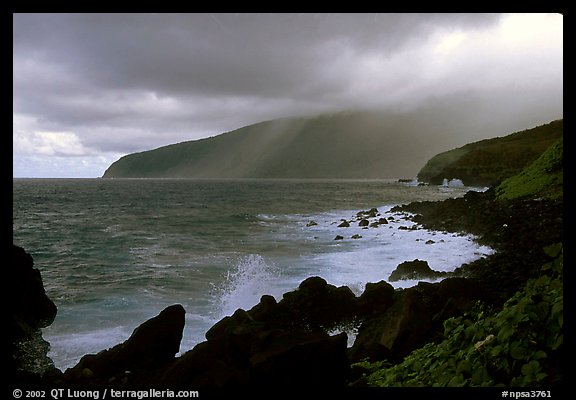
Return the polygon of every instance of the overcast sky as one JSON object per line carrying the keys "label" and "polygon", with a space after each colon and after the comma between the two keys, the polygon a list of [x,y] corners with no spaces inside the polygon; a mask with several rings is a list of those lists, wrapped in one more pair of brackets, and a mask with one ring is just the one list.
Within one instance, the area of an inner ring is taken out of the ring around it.
{"label": "overcast sky", "polygon": [[439,96],[466,91],[482,93],[486,101],[496,102],[502,93],[508,93],[507,101],[542,103],[542,123],[562,117],[563,57],[563,17],[559,14],[13,14],[13,173],[15,177],[99,177],[119,156],[178,142],[212,136],[263,120],[352,109],[380,107],[411,108],[432,96]]}

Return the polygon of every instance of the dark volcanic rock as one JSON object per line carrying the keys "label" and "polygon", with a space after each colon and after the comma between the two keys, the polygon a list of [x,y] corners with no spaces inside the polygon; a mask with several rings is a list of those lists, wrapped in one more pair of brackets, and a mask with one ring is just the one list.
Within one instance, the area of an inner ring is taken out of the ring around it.
{"label": "dark volcanic rock", "polygon": [[7,266],[8,272],[5,282],[6,305],[9,312],[5,330],[5,342],[3,353],[6,358],[4,365],[8,366],[8,374],[11,381],[15,382],[26,377],[30,380],[37,379],[47,374],[54,374],[60,372],[55,369],[52,361],[47,355],[49,344],[43,340],[40,329],[50,325],[56,316],[57,310],[56,306],[47,296],[45,292],[40,271],[33,267],[33,258],[23,248],[13,245],[12,262]]}
{"label": "dark volcanic rock", "polygon": [[268,338],[261,348],[254,348],[254,354],[250,357],[251,369],[251,379],[254,384],[277,388],[303,387],[330,388],[344,386],[349,373],[350,365],[346,355],[347,345],[347,335],[343,333],[333,336],[320,332],[308,333],[304,332],[298,333],[277,332]]}
{"label": "dark volcanic rock", "polygon": [[295,326],[299,328],[310,329],[316,329],[329,328],[339,324],[355,316],[356,312],[356,297],[352,291],[346,286],[338,287],[328,284],[323,278],[317,277],[306,278],[300,285],[298,289],[284,294],[282,299],[278,305],[278,315],[283,319],[282,326]]}
{"label": "dark volcanic rock", "polygon": [[245,359],[239,365],[228,356],[228,348],[220,346],[218,341],[206,341],[197,345],[191,350],[179,357],[159,375],[156,380],[161,386],[169,387],[220,388],[240,388],[248,384],[249,378],[248,365]]}
{"label": "dark volcanic rock", "polygon": [[268,387],[329,388],[344,386],[350,367],[350,363],[346,355],[347,337],[345,333],[333,336],[320,331],[311,332],[276,329],[267,329],[260,325],[261,330],[256,327],[224,331],[218,336],[211,335],[209,340],[196,346],[174,362],[159,379],[162,385],[173,387],[185,386],[199,388],[249,387],[256,388]]}
{"label": "dark volcanic rock", "polygon": [[130,337],[123,343],[94,355],[85,355],[76,366],[66,371],[64,377],[68,382],[82,381],[88,378],[93,383],[103,383],[116,378],[127,371],[133,372],[138,370],[151,371],[157,370],[173,360],[179,349],[185,322],[185,309],[180,305],[172,305],[163,310],[159,315],[145,322],[135,329]]}
{"label": "dark volcanic rock", "polygon": [[432,325],[432,314],[415,291],[411,290],[403,290],[398,294],[393,303],[385,312],[365,321],[360,328],[354,344],[349,352],[350,358],[355,361],[359,361],[367,357],[372,360],[387,359],[398,359],[404,356],[428,339]]}
{"label": "dark volcanic rock", "polygon": [[350,366],[347,356],[347,334],[332,336],[326,333],[326,328],[337,325],[357,315],[357,297],[346,287],[335,287],[319,277],[312,277],[303,281],[295,291],[285,293],[280,303],[271,296],[262,296],[259,304],[248,311],[240,309],[216,323],[206,334],[207,341],[196,346],[179,358],[163,372],[159,379],[162,384],[173,386],[191,385],[195,387],[245,387],[298,386],[331,387],[344,385]]}
{"label": "dark volcanic rock", "polygon": [[431,269],[426,261],[417,259],[410,261],[406,261],[398,265],[396,269],[391,274],[389,278],[390,282],[401,280],[415,279],[434,279],[446,276],[445,272],[436,271]]}
{"label": "dark volcanic rock", "polygon": [[162,384],[172,386],[191,385],[195,387],[286,387],[290,386],[307,387],[344,386],[350,365],[347,355],[347,334],[330,336],[320,327],[340,321],[354,312],[355,297],[347,287],[337,288],[317,276],[304,280],[297,290],[285,294],[278,304],[272,296],[262,296],[260,303],[248,311],[240,309],[216,323],[206,334],[207,341],[196,346],[174,362],[163,373],[159,379]]}
{"label": "dark volcanic rock", "polygon": [[394,287],[384,280],[376,283],[367,283],[364,291],[358,299],[358,311],[360,316],[369,316],[376,313],[381,313],[387,309],[392,304],[395,291]]}
{"label": "dark volcanic rock", "polygon": [[6,282],[10,300],[10,321],[8,332],[8,338],[12,341],[26,337],[34,330],[48,326],[52,323],[56,315],[57,311],[56,305],[48,298],[45,292],[40,271],[37,269],[33,268],[33,259],[23,248],[13,245],[12,263],[9,265],[8,278]]}
{"label": "dark volcanic rock", "polygon": [[421,282],[417,285],[408,289],[396,291],[392,299],[388,293],[386,297],[391,302],[379,311],[367,316],[359,330],[355,343],[349,351],[349,357],[354,361],[359,361],[367,357],[373,360],[386,359],[393,361],[397,361],[424,344],[441,338],[443,330],[443,321],[448,318],[459,315],[471,309],[477,300],[483,300],[485,295],[480,285],[475,281],[464,278],[446,278],[442,282],[436,283]]}

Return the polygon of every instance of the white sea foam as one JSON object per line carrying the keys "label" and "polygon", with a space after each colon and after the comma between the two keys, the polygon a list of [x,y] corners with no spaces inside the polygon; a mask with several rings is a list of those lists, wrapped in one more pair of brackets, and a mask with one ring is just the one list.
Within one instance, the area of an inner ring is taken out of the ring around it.
{"label": "white sea foam", "polygon": [[240,259],[233,269],[227,272],[224,281],[216,288],[217,296],[217,311],[221,316],[232,315],[239,307],[246,310],[251,308],[259,302],[261,295],[268,294],[274,295],[276,284],[280,278],[280,271],[271,262],[266,262],[262,256],[257,254],[252,254]]}
{"label": "white sea foam", "polygon": [[[227,275],[218,288],[217,306],[221,316],[230,315],[238,308],[249,309],[259,302],[261,295],[270,294],[280,300],[283,293],[296,288],[301,281],[311,276],[321,276],[331,284],[338,286],[347,286],[359,296],[363,291],[366,283],[387,280],[394,269],[402,262],[417,259],[426,260],[432,269],[440,271],[451,271],[463,264],[491,254],[493,249],[475,243],[473,235],[468,235],[426,230],[417,226],[407,218],[407,214],[391,212],[392,205],[379,206],[380,214],[377,218],[390,218],[388,223],[366,229],[358,225],[355,219],[357,210],[344,210],[312,215],[294,215],[278,218],[283,222],[269,232],[266,240],[277,244],[267,255],[252,254],[241,259]],[[418,280],[404,280],[391,283],[395,288],[405,288],[417,284]],[[353,220],[347,228],[337,227],[341,219]],[[337,235],[344,236],[343,240],[334,240]],[[308,223],[313,220],[317,225]]]}
{"label": "white sea foam", "polygon": [[[307,246],[302,246],[300,261],[306,269],[307,275],[314,274],[320,275],[330,283],[338,286],[347,285],[358,295],[362,292],[366,283],[387,280],[392,271],[402,262],[417,259],[426,260],[432,269],[440,271],[451,271],[463,264],[488,255],[493,252],[491,248],[477,244],[473,236],[422,229],[407,218],[408,214],[391,212],[392,205],[379,206],[380,215],[370,221],[386,218],[389,222],[375,227],[361,227],[356,219],[356,210],[347,210],[317,215],[294,216],[294,224],[301,230],[304,242],[312,244],[306,252]],[[391,283],[396,287],[412,287],[418,281],[400,281]],[[343,218],[350,222],[350,227],[337,227]],[[276,234],[277,240],[282,240],[283,232]],[[317,225],[308,226],[312,219]],[[338,235],[344,238],[341,240],[334,240]]]}
{"label": "white sea foam", "polygon": [[78,363],[84,354],[95,354],[101,351],[123,342],[129,337],[132,332],[129,328],[121,326],[117,326],[111,328],[92,330],[86,332],[68,333],[50,335],[50,351],[47,355],[60,363],[56,366],[63,370],[72,367]]}

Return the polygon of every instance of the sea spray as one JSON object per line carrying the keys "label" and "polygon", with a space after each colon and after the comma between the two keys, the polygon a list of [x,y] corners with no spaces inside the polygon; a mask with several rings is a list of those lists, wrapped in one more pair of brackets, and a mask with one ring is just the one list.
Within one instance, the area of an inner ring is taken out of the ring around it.
{"label": "sea spray", "polygon": [[265,261],[263,257],[257,254],[251,254],[240,259],[233,269],[227,272],[224,280],[216,289],[218,305],[217,309],[222,317],[233,314],[237,309],[241,308],[247,310],[251,308],[259,302],[262,295],[268,294],[277,296],[282,293],[274,293],[273,283],[278,281],[280,277],[280,271],[274,264]]}

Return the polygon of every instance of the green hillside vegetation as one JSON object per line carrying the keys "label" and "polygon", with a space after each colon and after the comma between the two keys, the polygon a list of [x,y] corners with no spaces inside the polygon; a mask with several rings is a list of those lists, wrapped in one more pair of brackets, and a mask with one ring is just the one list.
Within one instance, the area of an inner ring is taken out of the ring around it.
{"label": "green hillside vegetation", "polygon": [[536,160],[519,174],[506,179],[496,188],[498,198],[508,200],[528,196],[536,196],[553,199],[558,199],[563,197],[563,138],[560,138],[552,145]]}
{"label": "green hillside vegetation", "polygon": [[461,179],[467,186],[495,186],[507,178],[517,174],[525,167],[534,161],[553,143],[563,136],[563,120],[558,120],[534,128],[514,133],[506,136],[483,140],[465,145],[465,146],[441,153],[431,158],[420,171],[417,176],[419,181],[435,184],[441,184],[444,179]]}

